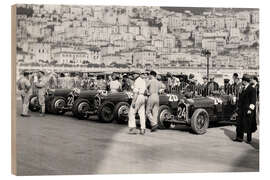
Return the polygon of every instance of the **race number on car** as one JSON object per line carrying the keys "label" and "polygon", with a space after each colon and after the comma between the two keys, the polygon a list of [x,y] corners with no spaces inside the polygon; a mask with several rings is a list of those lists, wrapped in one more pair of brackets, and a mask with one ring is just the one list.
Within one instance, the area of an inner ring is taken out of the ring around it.
{"label": "race number on car", "polygon": [[178,99],[177,95],[171,94],[167,94],[167,95],[169,98],[169,102],[177,102],[178,100]]}

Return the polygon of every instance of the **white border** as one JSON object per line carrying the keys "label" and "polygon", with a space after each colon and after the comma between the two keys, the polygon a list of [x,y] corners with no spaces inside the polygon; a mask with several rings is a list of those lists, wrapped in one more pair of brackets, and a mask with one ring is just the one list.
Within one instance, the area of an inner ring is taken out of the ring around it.
{"label": "white border", "polygon": [[[139,179],[143,178],[168,179],[218,179],[236,179],[240,178],[245,179],[269,179],[269,165],[267,159],[269,159],[269,136],[270,121],[269,114],[267,113],[269,101],[270,100],[269,95],[270,91],[269,86],[270,81],[266,79],[269,77],[269,63],[270,59],[269,54],[270,49],[268,44],[270,31],[269,27],[270,11],[267,1],[249,0],[185,0],[150,0],[146,1],[124,0],[75,0],[49,0],[45,1],[39,0],[34,1],[24,0],[9,0],[5,1],[1,1],[1,19],[0,23],[1,27],[0,39],[1,43],[1,54],[0,59],[1,63],[0,78],[1,87],[0,98],[1,121],[0,138],[1,146],[0,151],[0,176],[4,177],[0,179],[12,179],[17,178],[11,174],[11,144],[10,140],[11,138],[10,132],[11,126],[10,117],[11,97],[10,99],[11,85],[10,57],[11,51],[10,46],[11,39],[10,34],[11,20],[11,5],[16,3],[55,4],[70,4],[93,5],[135,5],[158,6],[164,6],[209,7],[241,7],[260,8],[260,58],[261,98],[260,143],[260,173],[220,173],[188,174],[142,175],[110,175],[80,176],[60,176],[62,178],[69,179],[78,178],[87,179],[91,178],[98,179]],[[59,176],[54,176],[49,177],[53,179],[59,178]],[[37,177],[19,177],[23,179],[27,178],[35,178]],[[49,178],[43,176],[38,178]]]}

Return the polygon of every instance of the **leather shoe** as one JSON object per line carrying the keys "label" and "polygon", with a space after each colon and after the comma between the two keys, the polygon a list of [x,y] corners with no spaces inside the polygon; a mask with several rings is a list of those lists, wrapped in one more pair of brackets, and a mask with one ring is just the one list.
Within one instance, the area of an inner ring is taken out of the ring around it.
{"label": "leather shoe", "polygon": [[130,128],[128,134],[136,135],[137,133],[136,129],[135,128],[131,128],[131,130]]}
{"label": "leather shoe", "polygon": [[152,125],[151,132],[153,132],[157,131],[158,127],[158,125],[154,125],[153,127]]}
{"label": "leather shoe", "polygon": [[236,138],[232,140],[235,142],[243,142],[243,139]]}

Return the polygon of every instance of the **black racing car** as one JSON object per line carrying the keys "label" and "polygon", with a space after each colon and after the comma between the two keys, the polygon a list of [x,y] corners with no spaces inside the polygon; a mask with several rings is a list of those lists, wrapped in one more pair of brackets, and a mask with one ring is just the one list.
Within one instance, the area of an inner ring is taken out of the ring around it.
{"label": "black racing car", "polygon": [[[76,88],[72,89],[49,89],[46,91],[45,98],[45,102],[46,112],[61,115],[65,113],[65,112],[72,111],[74,103],[77,99],[80,96],[85,94],[86,92],[89,96],[89,99],[94,99],[95,95],[97,94],[97,90],[82,90],[82,91]],[[30,97],[29,104],[29,109],[32,111],[38,111],[40,110],[40,106],[39,104],[37,95],[33,95]]]}
{"label": "black racing car", "polygon": [[183,98],[179,101],[178,101],[176,107],[169,104],[164,104],[160,106],[158,116],[158,120],[159,126],[162,130],[168,128],[173,124],[185,124],[191,127],[193,131],[197,134],[205,134],[210,122],[227,121],[235,120],[233,115],[235,111],[236,107],[236,98],[229,95],[225,95],[217,94],[213,96],[204,97],[200,96],[191,98]]}
{"label": "black racing car", "polygon": [[[131,103],[133,94],[130,92],[123,92],[111,93],[107,91],[103,90],[98,90],[98,93],[94,96],[94,100],[86,91],[83,95],[82,92],[79,97],[75,102],[73,108],[73,114],[77,117],[81,119],[87,119],[92,112],[96,113],[101,121],[104,122],[110,123],[111,122],[115,119],[118,123],[122,123],[127,122],[128,118],[128,115],[129,107]],[[90,107],[94,107],[94,110]]]}

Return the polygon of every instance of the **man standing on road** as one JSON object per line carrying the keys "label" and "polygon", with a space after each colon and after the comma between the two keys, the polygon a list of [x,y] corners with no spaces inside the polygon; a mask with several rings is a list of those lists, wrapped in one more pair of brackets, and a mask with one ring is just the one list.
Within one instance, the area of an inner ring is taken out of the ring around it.
{"label": "man standing on road", "polygon": [[250,78],[249,76],[245,74],[242,79],[243,86],[244,86],[242,91],[239,96],[238,110],[237,113],[239,117],[238,119],[236,131],[236,139],[233,140],[237,142],[242,142],[244,137],[244,133],[247,133],[247,143],[250,143],[252,139],[252,133],[256,131],[257,129],[256,118],[253,116],[255,116],[256,102],[256,91],[254,87],[250,84]]}
{"label": "man standing on road", "polygon": [[18,88],[21,92],[22,104],[22,111],[21,116],[25,117],[29,117],[30,115],[28,114],[29,98],[31,94],[31,84],[29,78],[29,73],[25,71],[22,78],[18,80]]}
{"label": "man standing on road", "polygon": [[145,133],[146,124],[145,121],[145,96],[144,96],[146,89],[146,85],[145,81],[142,77],[142,73],[138,71],[139,72],[134,72],[135,79],[137,76],[137,78],[134,83],[133,93],[133,97],[130,110],[129,113],[129,119],[128,123],[129,129],[129,134],[137,134],[136,126],[136,122],[135,117],[136,113],[138,112],[140,119],[140,126],[141,124],[140,134],[144,135]]}
{"label": "man standing on road", "polygon": [[45,75],[45,72],[43,71],[39,71],[38,74],[38,78],[39,78],[37,83],[35,85],[38,89],[38,100],[41,107],[40,116],[45,116],[45,96],[47,83],[47,79]]}
{"label": "man standing on road", "polygon": [[147,102],[146,113],[147,116],[151,124],[151,132],[153,132],[157,130],[158,128],[158,122],[157,117],[158,119],[159,102],[159,98],[158,94],[161,89],[162,89],[162,85],[156,78],[157,74],[155,71],[151,71],[150,74],[150,80],[147,85],[148,91],[150,96],[149,97]]}

